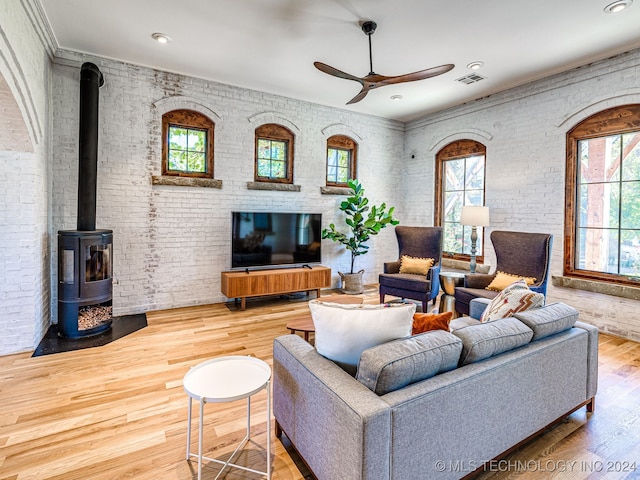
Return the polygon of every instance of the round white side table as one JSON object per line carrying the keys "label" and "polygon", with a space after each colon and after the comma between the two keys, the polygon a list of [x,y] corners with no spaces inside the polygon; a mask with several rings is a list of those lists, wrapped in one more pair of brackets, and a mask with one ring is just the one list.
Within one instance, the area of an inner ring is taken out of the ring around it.
{"label": "round white side table", "polygon": [[[250,472],[266,475],[267,479],[271,479],[271,436],[270,427],[271,393],[270,388],[271,370],[268,364],[261,360],[254,357],[244,356],[225,356],[203,362],[191,368],[184,377],[183,382],[184,389],[189,398],[187,442],[187,461],[192,457],[198,457],[198,480],[201,480],[202,463],[203,459],[224,465],[216,477],[216,480],[228,465]],[[205,403],[218,403],[234,401],[247,398],[247,428],[245,437],[237,447],[226,462],[216,459],[203,456],[202,452],[203,434],[203,411]],[[267,433],[266,458],[267,468],[265,472],[232,463],[232,459],[248,441],[250,437],[250,397],[265,388],[267,392]],[[192,402],[195,398],[199,403],[198,455],[190,452],[192,413]]]}

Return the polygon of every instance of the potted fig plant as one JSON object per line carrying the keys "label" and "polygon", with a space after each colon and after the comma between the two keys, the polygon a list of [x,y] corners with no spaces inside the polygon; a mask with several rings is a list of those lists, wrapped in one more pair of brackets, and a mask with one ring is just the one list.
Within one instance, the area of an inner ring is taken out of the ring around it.
{"label": "potted fig plant", "polygon": [[322,238],[332,240],[344,245],[351,253],[351,271],[347,274],[338,272],[342,280],[342,292],[350,294],[358,294],[363,292],[362,277],[364,270],[354,272],[355,261],[356,257],[367,253],[369,248],[366,244],[372,235],[376,235],[384,228],[389,225],[398,225],[399,221],[393,218],[394,207],[387,208],[385,202],[378,206],[369,206],[369,200],[364,195],[364,189],[357,179],[348,180],[348,186],[351,190],[350,196],[345,200],[341,202],[339,209],[344,212],[346,216],[345,223],[349,230],[346,234],[338,231],[333,223],[327,228],[322,230]]}

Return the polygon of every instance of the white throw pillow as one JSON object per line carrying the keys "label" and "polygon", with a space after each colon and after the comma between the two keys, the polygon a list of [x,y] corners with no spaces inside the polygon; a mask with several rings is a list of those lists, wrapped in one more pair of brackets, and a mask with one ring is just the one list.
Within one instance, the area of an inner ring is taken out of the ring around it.
{"label": "white throw pillow", "polygon": [[414,314],[416,309],[416,304],[351,305],[328,303],[312,300],[309,305],[315,327],[315,347],[320,354],[330,359],[339,365],[350,374],[355,375],[358,362],[363,351],[371,347],[396,339],[406,337],[411,335]]}

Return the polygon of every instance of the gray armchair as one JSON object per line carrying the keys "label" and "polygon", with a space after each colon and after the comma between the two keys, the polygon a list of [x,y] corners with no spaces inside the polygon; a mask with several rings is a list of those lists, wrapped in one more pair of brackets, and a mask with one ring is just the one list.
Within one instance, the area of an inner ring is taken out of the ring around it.
{"label": "gray armchair", "polygon": [[[396,226],[395,231],[398,242],[400,258],[396,261],[384,263],[384,273],[379,275],[379,283],[380,303],[384,303],[385,295],[389,295],[421,301],[423,312],[427,312],[427,305],[429,301],[435,301],[440,289],[439,276],[441,265],[443,235],[442,234],[442,227],[428,227]],[[403,255],[420,258],[434,258],[434,264],[426,275],[406,274],[400,274],[400,260]]]}
{"label": "gray armchair", "polygon": [[474,274],[466,275],[464,286],[455,288],[455,308],[459,315],[470,315],[470,301],[477,298],[493,299],[499,292],[485,289],[493,279],[497,271],[525,277],[532,277],[536,279],[534,284],[530,286],[530,290],[546,295],[553,236],[548,234],[502,231],[493,231],[490,236],[496,256],[496,270],[491,274]]}

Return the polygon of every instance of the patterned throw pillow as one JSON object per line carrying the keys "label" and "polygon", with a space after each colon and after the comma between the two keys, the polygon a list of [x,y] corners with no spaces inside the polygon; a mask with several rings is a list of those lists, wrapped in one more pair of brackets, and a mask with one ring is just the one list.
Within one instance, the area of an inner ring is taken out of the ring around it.
{"label": "patterned throw pillow", "polygon": [[524,280],[518,280],[500,292],[489,304],[481,316],[480,321],[484,323],[511,316],[515,313],[524,311],[533,308],[544,306],[544,295],[530,290]]}
{"label": "patterned throw pillow", "polygon": [[427,275],[429,269],[433,266],[434,262],[434,258],[420,258],[403,255],[401,258],[401,262],[400,269],[399,273],[406,274],[410,274]]}
{"label": "patterned throw pillow", "polygon": [[485,288],[489,290],[501,291],[516,281],[521,279],[525,280],[527,285],[533,285],[537,279],[534,277],[527,277],[505,273],[505,272],[498,271],[492,282]]}
{"label": "patterned throw pillow", "polygon": [[449,324],[453,317],[453,312],[445,312],[441,313],[415,313],[413,316],[413,320],[412,335],[417,335],[428,331],[439,330],[449,331]]}

